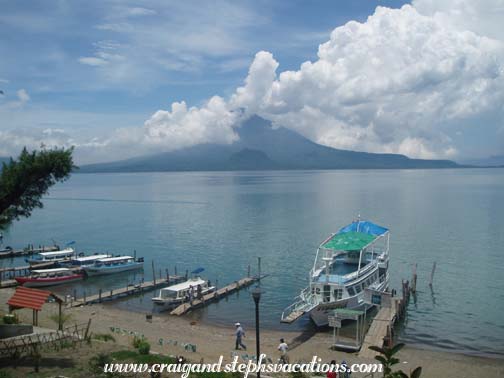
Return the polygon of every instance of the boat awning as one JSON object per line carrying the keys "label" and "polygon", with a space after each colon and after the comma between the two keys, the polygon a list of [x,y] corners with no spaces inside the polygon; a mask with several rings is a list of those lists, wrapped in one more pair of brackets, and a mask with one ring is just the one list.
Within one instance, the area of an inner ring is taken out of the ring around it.
{"label": "boat awning", "polygon": [[388,229],[384,227],[380,226],[369,221],[356,221],[340,229],[338,233],[358,232],[376,236],[382,235],[388,231]]}
{"label": "boat awning", "polygon": [[50,291],[28,288],[21,286],[18,287],[13,295],[7,302],[8,305],[15,308],[27,308],[39,311],[41,310],[43,305],[49,297],[53,297],[57,302],[61,303],[63,300],[51,292]]}
{"label": "boat awning", "polygon": [[335,234],[335,235],[321,246],[322,248],[334,250],[345,251],[359,251],[368,245],[376,239],[376,236],[367,234],[367,233],[349,231],[349,232]]}

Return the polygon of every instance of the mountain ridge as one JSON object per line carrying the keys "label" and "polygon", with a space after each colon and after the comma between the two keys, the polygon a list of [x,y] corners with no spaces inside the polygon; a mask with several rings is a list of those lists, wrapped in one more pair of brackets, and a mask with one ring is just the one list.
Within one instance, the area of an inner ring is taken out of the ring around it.
{"label": "mountain ridge", "polygon": [[282,127],[273,128],[270,122],[258,116],[252,116],[236,129],[239,139],[232,144],[227,145],[213,144],[201,144],[170,152],[166,152],[111,162],[85,165],[81,167],[80,172],[84,173],[99,172],[140,172],[163,171],[218,171],[241,170],[300,170],[323,169],[395,169],[418,168],[458,168],[463,166],[449,160],[433,160],[411,159],[404,155],[384,153],[373,153],[342,150],[320,145],[291,130]]}

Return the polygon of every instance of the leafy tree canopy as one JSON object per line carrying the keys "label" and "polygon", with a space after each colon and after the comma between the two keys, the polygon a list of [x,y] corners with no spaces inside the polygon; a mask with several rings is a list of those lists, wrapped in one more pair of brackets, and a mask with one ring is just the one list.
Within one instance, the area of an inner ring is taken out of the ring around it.
{"label": "leafy tree canopy", "polygon": [[29,217],[34,208],[43,208],[41,199],[55,183],[67,180],[70,176],[72,170],[76,168],[73,163],[73,147],[67,149],[61,148],[45,149],[43,146],[40,151],[35,151],[29,152],[24,148],[17,160],[11,159],[7,162],[2,163],[2,169],[0,175],[0,228],[4,228],[14,220],[18,220],[22,217]]}

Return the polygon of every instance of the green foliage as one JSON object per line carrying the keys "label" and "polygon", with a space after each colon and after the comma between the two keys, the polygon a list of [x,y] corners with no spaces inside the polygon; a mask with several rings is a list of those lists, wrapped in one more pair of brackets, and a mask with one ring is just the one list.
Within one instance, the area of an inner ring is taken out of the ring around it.
{"label": "green foliage", "polygon": [[150,351],[150,345],[147,341],[142,341],[138,347],[138,350],[139,354],[144,355],[148,355]]}
{"label": "green foliage", "polygon": [[109,355],[115,360],[120,361],[126,361],[126,360],[141,364],[141,363],[154,364],[171,364],[176,363],[175,359],[171,357],[163,355],[156,354],[140,355],[137,351],[125,350],[121,350],[119,351],[113,352]]}
{"label": "green foliage", "polygon": [[105,365],[108,364],[112,363],[112,358],[107,354],[103,353],[99,353],[93,357],[89,360],[89,367],[90,371],[93,375],[94,376],[100,376],[104,375],[104,371],[103,370]]}
{"label": "green foliage", "polygon": [[96,340],[100,340],[105,342],[110,341],[115,342],[116,340],[114,336],[110,334],[106,333],[102,334],[94,334],[93,333],[92,338]]}
{"label": "green foliage", "polygon": [[0,378],[12,378],[12,376],[9,372],[5,371],[0,371]]}
{"label": "green foliage", "polygon": [[144,340],[144,338],[143,337],[135,336],[134,337],[132,342],[132,346],[137,349]]}
{"label": "green foliage", "polygon": [[19,322],[19,320],[16,314],[5,314],[3,317],[3,323],[6,324],[18,324]]}
{"label": "green foliage", "polygon": [[[65,325],[66,324],[73,319],[73,315],[70,313],[67,314],[63,313],[62,312],[61,320],[63,328]],[[49,316],[49,319],[53,321],[58,325],[59,325],[59,315],[57,314],[53,314]]]}
{"label": "green foliage", "polygon": [[404,347],[404,343],[399,343],[390,348],[386,347],[382,348],[377,346],[371,346],[368,348],[381,354],[374,358],[383,365],[383,378],[419,378],[421,374],[422,368],[418,367],[413,370],[409,376],[401,370],[396,371],[392,371],[392,366],[397,364],[401,361],[394,356]]}
{"label": "green foliage", "polygon": [[76,168],[73,163],[72,155],[73,151],[73,147],[68,149],[62,148],[47,149],[43,148],[39,151],[28,152],[26,148],[23,149],[17,160],[10,159],[8,163],[2,163],[2,168],[0,174],[0,228],[4,228],[14,220],[18,220],[22,217],[29,217],[34,209],[43,207],[41,197],[48,192],[48,189],[56,183],[64,181],[68,179],[72,170]]}

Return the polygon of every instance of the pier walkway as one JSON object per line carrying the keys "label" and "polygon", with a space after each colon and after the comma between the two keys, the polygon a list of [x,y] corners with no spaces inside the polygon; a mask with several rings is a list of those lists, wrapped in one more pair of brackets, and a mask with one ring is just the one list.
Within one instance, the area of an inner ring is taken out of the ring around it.
{"label": "pier walkway", "polygon": [[170,276],[168,280],[164,279],[164,280],[149,281],[133,285],[129,285],[125,287],[104,291],[100,290],[99,293],[87,296],[85,295],[81,298],[71,300],[68,304],[71,307],[76,307],[96,303],[100,303],[104,301],[113,301],[125,297],[153,290],[175,284],[185,279],[185,276]]}
{"label": "pier walkway", "polygon": [[169,313],[172,315],[180,316],[188,312],[197,308],[206,306],[212,302],[217,301],[241,289],[249,286],[255,282],[265,277],[265,275],[262,276],[246,277],[234,282],[211,293],[205,295],[200,299],[194,299],[191,304],[187,302],[180,305]]}

